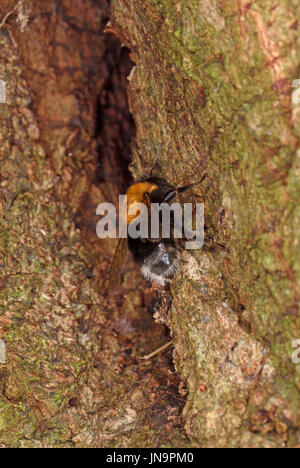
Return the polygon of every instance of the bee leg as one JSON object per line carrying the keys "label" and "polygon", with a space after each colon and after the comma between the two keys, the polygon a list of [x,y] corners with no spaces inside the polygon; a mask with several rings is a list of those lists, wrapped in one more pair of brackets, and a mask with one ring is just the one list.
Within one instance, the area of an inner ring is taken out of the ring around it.
{"label": "bee leg", "polygon": [[150,282],[146,280],[147,287],[146,292],[146,294],[152,294],[152,293],[157,291],[157,288],[155,284]]}
{"label": "bee leg", "polygon": [[173,239],[175,246],[177,250],[180,250],[180,243],[181,239],[174,237]]}
{"label": "bee leg", "polygon": [[217,247],[223,249],[225,249],[225,245],[214,241],[210,239],[207,239],[205,242],[206,246],[210,249],[213,249]]}
{"label": "bee leg", "polygon": [[177,189],[177,193],[182,193],[190,189],[191,189],[197,185],[201,184],[206,177],[207,176],[205,173],[204,175],[201,179],[201,180],[195,183],[186,185],[187,186],[180,187]]}
{"label": "bee leg", "polygon": [[157,152],[154,159],[152,166],[150,170],[150,177],[154,176],[153,175],[154,170],[156,169],[158,165],[157,162],[159,158],[162,148],[162,145],[160,144],[159,143],[157,150]]}
{"label": "bee leg", "polygon": [[151,213],[151,203],[150,194],[147,192],[145,192],[143,196],[145,203],[147,207],[148,212]]}

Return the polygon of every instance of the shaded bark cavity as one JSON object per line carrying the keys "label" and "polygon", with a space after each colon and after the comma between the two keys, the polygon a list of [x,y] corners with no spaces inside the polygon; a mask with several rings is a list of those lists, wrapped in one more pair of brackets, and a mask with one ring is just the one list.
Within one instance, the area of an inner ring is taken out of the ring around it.
{"label": "shaded bark cavity", "polygon": [[115,202],[131,180],[128,165],[135,136],[135,127],[127,103],[127,77],[132,67],[129,50],[123,47],[115,36],[103,32],[109,17],[109,2],[105,0],[74,1],[70,0],[23,0],[16,9],[14,1],[4,0],[0,7],[0,18],[7,18],[0,29],[0,78],[6,82],[7,100],[5,106],[0,105],[0,205],[3,215],[0,227],[0,333],[6,349],[6,362],[0,365],[0,446],[45,447],[122,447],[185,446],[187,441],[181,415],[184,399],[178,391],[179,380],[170,365],[171,351],[145,362],[139,358],[162,345],[169,339],[164,327],[153,322],[152,311],[155,300],[148,290],[138,271],[130,259],[126,264],[122,290],[110,291],[108,287],[109,264],[116,244],[115,240],[99,240],[96,236],[96,206],[103,201]]}

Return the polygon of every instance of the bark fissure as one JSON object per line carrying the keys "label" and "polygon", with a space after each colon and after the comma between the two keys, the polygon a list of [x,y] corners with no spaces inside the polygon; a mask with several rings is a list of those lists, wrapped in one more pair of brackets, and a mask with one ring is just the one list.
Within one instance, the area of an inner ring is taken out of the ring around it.
{"label": "bark fissure", "polygon": [[[46,0],[38,1],[24,0],[29,21],[20,24],[18,15],[12,14],[0,31],[0,77],[6,84],[7,98],[5,103],[0,105],[0,208],[1,212],[0,257],[1,272],[0,279],[0,445],[7,447],[91,447],[178,446],[188,444],[180,414],[185,399],[177,392],[178,380],[170,363],[170,353],[145,362],[138,359],[166,342],[165,328],[154,323],[151,312],[155,299],[146,290],[145,285],[132,262],[127,263],[122,290],[115,292],[108,289],[109,264],[115,241],[99,241],[95,234],[96,221],[95,208],[101,201],[114,201],[129,181],[130,142],[135,136],[135,128],[128,107],[126,91],[127,77],[132,66],[128,52],[112,34],[103,34],[109,13],[109,2],[91,0],[84,2]],[[1,18],[15,6],[9,1],[3,1],[0,8]]]}
{"label": "bark fissure", "polygon": [[[173,286],[174,300],[169,322],[174,341],[176,369],[189,388],[188,400],[184,413],[187,432],[195,446],[281,446],[297,444],[299,439],[299,368],[291,360],[291,344],[299,333],[299,262],[297,250],[299,243],[299,210],[296,200],[300,188],[297,179],[299,160],[299,110],[291,101],[291,86],[299,69],[297,23],[298,6],[292,1],[281,2],[274,9],[272,2],[249,3],[202,0],[172,2],[165,0],[134,1],[114,0],[112,27],[134,53],[136,67],[130,81],[130,104],[137,123],[137,146],[145,148],[142,163],[138,150],[134,156],[134,166],[137,173],[153,159],[153,143],[162,145],[161,166],[172,182],[193,182],[196,174],[205,170],[209,176],[204,184],[206,221],[213,239],[225,245],[225,249],[205,249],[192,255],[186,254],[186,265]],[[217,128],[218,138],[213,139]]]}

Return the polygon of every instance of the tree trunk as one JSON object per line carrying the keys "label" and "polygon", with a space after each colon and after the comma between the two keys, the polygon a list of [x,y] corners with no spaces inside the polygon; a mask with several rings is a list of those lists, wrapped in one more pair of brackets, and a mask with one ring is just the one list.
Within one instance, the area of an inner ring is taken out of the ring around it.
{"label": "tree trunk", "polygon": [[[197,182],[203,174],[208,173],[200,192],[205,198],[207,240],[203,249],[193,254],[186,252],[186,264],[171,288],[174,299],[168,323],[173,337],[176,371],[186,383],[189,393],[184,413],[186,431],[194,446],[241,447],[295,446],[300,444],[300,366],[292,362],[293,341],[300,338],[299,321],[300,278],[299,259],[300,223],[299,139],[300,127],[300,105],[291,101],[293,79],[299,78],[299,44],[298,21],[300,10],[299,2],[289,0],[250,2],[210,0],[113,0],[113,17],[111,28],[131,50],[136,66],[130,77],[130,104],[137,126],[137,148],[134,155],[134,173],[138,175],[149,168],[161,144],[160,171],[175,185]],[[225,246],[213,249],[212,241]]]}
{"label": "tree trunk", "polygon": [[[245,3],[207,0],[112,0],[112,19],[103,34],[110,13],[108,0],[2,0],[0,8],[0,284],[0,446],[43,447],[245,447],[300,446],[300,367],[292,357],[294,340],[300,339],[299,316],[300,165],[299,160],[300,104],[291,101],[293,80],[300,78],[298,21],[300,6],[296,1]],[[197,182],[206,173],[206,180],[194,190],[205,199],[206,239],[203,250],[185,252],[183,265],[172,285],[173,303],[167,319],[175,350],[144,362],[139,358],[168,341],[165,327],[154,323],[151,313],[156,297],[147,290],[131,260],[127,263],[121,291],[108,290],[109,265],[115,242],[98,240],[95,235],[97,203],[116,200],[129,182],[130,144],[136,132],[131,169],[135,179],[147,173],[158,153],[159,172],[175,186]],[[127,106],[126,91],[128,74],[130,108],[135,120],[136,130]]]}
{"label": "tree trunk", "polygon": [[109,264],[115,241],[99,241],[96,236],[96,205],[102,201],[113,201],[127,180],[131,137],[135,135],[135,128],[128,108],[126,91],[127,77],[132,66],[128,52],[112,34],[105,35],[103,31],[108,19],[109,10],[107,1],[25,0],[18,3],[2,0],[0,8],[0,72],[2,99],[0,106],[0,205],[1,213],[0,246],[1,257],[0,296],[0,446],[7,447],[112,447],[183,446],[188,444],[181,416],[184,399],[177,391],[179,380],[171,368],[170,355],[166,354],[148,362],[139,359],[167,342],[165,327],[155,324],[150,313],[153,300],[132,263],[128,265],[123,289],[117,295],[108,290]]}

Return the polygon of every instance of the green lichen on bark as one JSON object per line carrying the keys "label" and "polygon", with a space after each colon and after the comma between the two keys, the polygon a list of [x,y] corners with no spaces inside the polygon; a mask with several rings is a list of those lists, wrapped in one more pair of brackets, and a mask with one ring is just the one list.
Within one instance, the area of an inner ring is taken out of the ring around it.
{"label": "green lichen on bark", "polygon": [[[96,296],[90,289],[85,273],[88,260],[80,245],[80,237],[72,221],[70,209],[52,196],[57,179],[45,157],[45,152],[39,144],[39,130],[31,108],[33,96],[22,80],[18,53],[9,35],[1,31],[1,77],[7,84],[7,102],[1,106],[1,139],[3,143],[1,153],[1,289],[0,294],[1,334],[7,346],[7,364],[1,367],[1,442],[10,445],[26,444],[26,440],[32,438],[32,445],[38,444],[37,428],[43,421],[59,412],[62,403],[67,397],[81,369],[91,367],[84,347],[75,345],[72,327],[87,308],[87,293],[92,307]],[[56,341],[52,339],[58,326],[60,330]],[[68,342],[68,350],[63,346]],[[78,289],[76,275],[80,284]]]}
{"label": "green lichen on bark", "polygon": [[[104,142],[96,141],[95,133],[98,98],[105,100],[104,82],[113,74],[118,94],[109,96],[113,103],[126,100],[126,93],[121,91],[119,54],[121,47],[112,35],[108,40],[103,32],[107,17],[107,3],[45,0],[32,2],[23,0],[29,15],[24,29],[20,27],[17,9],[5,26],[0,28],[0,77],[6,84],[7,98],[0,108],[0,338],[6,346],[6,362],[0,362],[0,447],[111,447],[184,446],[189,444],[182,424],[181,413],[183,399],[177,392],[178,376],[171,374],[168,356],[161,356],[151,362],[141,361],[140,357],[164,343],[166,339],[163,328],[155,324],[150,313],[144,286],[137,272],[132,268],[126,273],[127,282],[122,291],[115,296],[108,290],[109,261],[112,248],[111,242],[99,242],[95,234],[95,210],[98,203],[116,195],[119,186],[110,180],[97,184],[99,174],[105,180],[105,170],[98,174],[97,147],[111,146],[119,152],[114,119],[107,127],[107,135],[100,135]],[[101,163],[114,173],[113,152],[108,151],[108,158]],[[13,8],[12,2],[1,2],[1,18]],[[116,105],[110,110],[110,117],[125,110]],[[83,217],[88,227],[78,227]]]}
{"label": "green lichen on bark", "polygon": [[137,66],[130,76],[130,102],[137,126],[137,139],[133,167],[135,175],[147,172],[161,144],[160,169],[173,184],[196,182],[204,171],[209,175],[202,188],[206,196],[206,216],[215,240],[225,244],[225,249],[195,254],[196,263],[188,256],[184,273],[173,285],[174,302],[169,321],[174,340],[176,369],[187,382],[189,396],[185,410],[186,430],[195,446],[279,446],[300,444],[299,369],[291,360],[293,339],[299,338],[299,311],[300,289],[299,262],[300,222],[298,199],[300,195],[299,162],[299,141],[300,131],[299,106],[291,102],[292,82],[299,75],[299,35],[297,27],[300,10],[299,2],[288,0],[274,4],[269,0],[247,3],[239,1],[225,2],[214,0],[113,0],[113,16],[112,27],[131,50]]}

